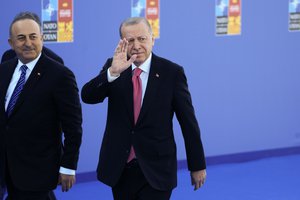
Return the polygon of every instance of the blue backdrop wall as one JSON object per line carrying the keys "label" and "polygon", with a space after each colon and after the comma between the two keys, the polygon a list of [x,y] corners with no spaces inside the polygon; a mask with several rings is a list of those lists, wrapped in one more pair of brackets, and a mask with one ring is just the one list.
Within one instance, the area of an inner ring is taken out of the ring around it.
{"label": "blue backdrop wall", "polygon": [[[159,55],[172,60],[183,66],[186,73],[197,117],[199,121],[204,145],[207,156],[212,156],[300,146],[300,93],[299,89],[300,81],[300,65],[299,61],[300,43],[300,32],[294,33],[288,32],[288,0],[275,1],[271,0],[242,0],[242,35],[230,37],[215,37],[215,0],[197,0],[181,1],[161,0],[161,36],[155,43],[154,52]],[[63,57],[66,65],[74,71],[80,88],[99,72],[107,57],[111,57],[119,39],[118,28],[121,21],[130,16],[131,0],[103,1],[94,0],[84,1],[74,0],[74,43],[44,44]],[[83,127],[84,133],[78,172],[95,171],[106,118],[106,101],[104,104],[92,105],[83,104]],[[10,47],[7,42],[9,25],[15,14],[21,11],[28,10],[41,14],[41,0],[11,0],[1,2],[0,23],[0,54]],[[182,160],[186,158],[181,132],[175,119],[175,132],[178,148],[178,158]]]}

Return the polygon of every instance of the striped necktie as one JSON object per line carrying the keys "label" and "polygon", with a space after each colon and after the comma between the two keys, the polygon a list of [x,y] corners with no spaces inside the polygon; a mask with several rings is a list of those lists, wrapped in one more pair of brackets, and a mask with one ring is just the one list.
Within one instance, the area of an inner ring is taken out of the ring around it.
{"label": "striped necktie", "polygon": [[10,116],[13,110],[19,96],[25,84],[26,80],[25,81],[26,75],[26,70],[29,68],[25,65],[22,65],[20,69],[21,69],[21,74],[19,79],[13,92],[7,107],[6,112],[8,117]]}

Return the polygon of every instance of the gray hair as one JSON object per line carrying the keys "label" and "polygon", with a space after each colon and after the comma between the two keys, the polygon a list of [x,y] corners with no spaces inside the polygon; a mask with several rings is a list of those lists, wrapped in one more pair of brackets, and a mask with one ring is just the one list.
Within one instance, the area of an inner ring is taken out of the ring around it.
{"label": "gray hair", "polygon": [[21,20],[28,19],[35,21],[39,26],[41,32],[41,23],[40,19],[38,15],[32,12],[26,11],[25,12],[21,12],[16,15],[10,25],[9,32],[10,38],[12,35],[12,27],[14,23]]}
{"label": "gray hair", "polygon": [[141,22],[145,24],[146,26],[147,24],[148,29],[150,34],[152,35],[153,31],[152,33],[152,28],[150,24],[146,18],[142,17],[133,17],[129,18],[123,21],[120,26],[119,29],[120,38],[122,38],[122,28],[123,26],[134,25],[141,23]]}

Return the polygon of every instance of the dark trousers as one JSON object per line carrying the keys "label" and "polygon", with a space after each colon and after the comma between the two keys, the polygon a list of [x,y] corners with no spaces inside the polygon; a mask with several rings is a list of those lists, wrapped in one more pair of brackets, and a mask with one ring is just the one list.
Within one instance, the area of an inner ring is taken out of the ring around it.
{"label": "dark trousers", "polygon": [[48,200],[49,192],[50,191],[24,191],[16,187],[13,183],[9,174],[10,173],[6,173],[6,183],[8,196],[7,196],[6,200]]}
{"label": "dark trousers", "polygon": [[[6,192],[6,188],[5,187],[1,187],[3,188],[0,188],[0,200],[4,200],[4,197]],[[50,190],[49,195],[47,199],[50,200],[57,200],[53,191],[51,191]],[[9,198],[6,198],[6,200],[9,200]]]}
{"label": "dark trousers", "polygon": [[[48,195],[47,200],[57,200],[55,195],[53,191],[50,191]],[[3,200],[5,193],[5,187],[2,191],[4,192],[2,193],[0,193],[0,200]],[[12,198],[8,197],[4,200],[9,200]]]}
{"label": "dark trousers", "polygon": [[[56,198],[53,192],[54,191],[24,191],[19,189],[14,185],[10,175],[9,172],[8,168],[6,168],[6,176],[5,178],[6,182],[6,186],[8,195],[6,198],[6,200],[56,200]],[[4,190],[5,192],[5,188],[3,188]]]}
{"label": "dark trousers", "polygon": [[0,185],[0,200],[3,200],[6,190],[6,188],[5,187]]}
{"label": "dark trousers", "polygon": [[172,192],[172,190],[168,191],[163,191],[157,190],[150,186],[142,172],[142,171],[139,166],[137,160],[134,160],[127,164],[127,165],[124,170],[122,175],[116,186],[112,188],[113,196],[114,196],[114,200],[146,200],[169,200]]}

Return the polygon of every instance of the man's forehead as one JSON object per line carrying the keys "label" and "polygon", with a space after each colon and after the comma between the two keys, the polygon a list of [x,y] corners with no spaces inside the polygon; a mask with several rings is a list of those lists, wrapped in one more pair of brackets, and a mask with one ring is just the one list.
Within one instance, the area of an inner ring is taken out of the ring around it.
{"label": "man's forehead", "polygon": [[39,24],[35,21],[31,19],[23,19],[19,20],[15,22],[12,24],[12,28],[20,28],[20,27],[24,28],[28,28],[29,25],[31,29],[32,28],[39,28]]}
{"label": "man's forehead", "polygon": [[40,32],[40,28],[38,24],[33,20],[29,19],[25,19],[23,20],[19,20],[15,22],[12,26],[12,32],[18,35],[21,34],[27,35],[34,34],[39,34]]}
{"label": "man's forehead", "polygon": [[145,26],[143,27],[147,28],[147,25],[143,22],[137,22],[139,23],[129,24],[125,24],[121,27],[124,28],[137,28],[137,26]]}
{"label": "man's forehead", "polygon": [[135,28],[133,29],[129,28],[125,28],[123,29],[122,30],[122,34],[128,36],[128,37],[131,36],[135,37],[142,36],[148,36],[150,33],[148,29],[147,28],[143,29],[145,28],[140,29],[142,28]]}
{"label": "man's forehead", "polygon": [[27,34],[23,33],[18,33],[17,36],[27,36],[28,35],[29,36],[38,35],[38,33],[34,32],[32,33]]}

